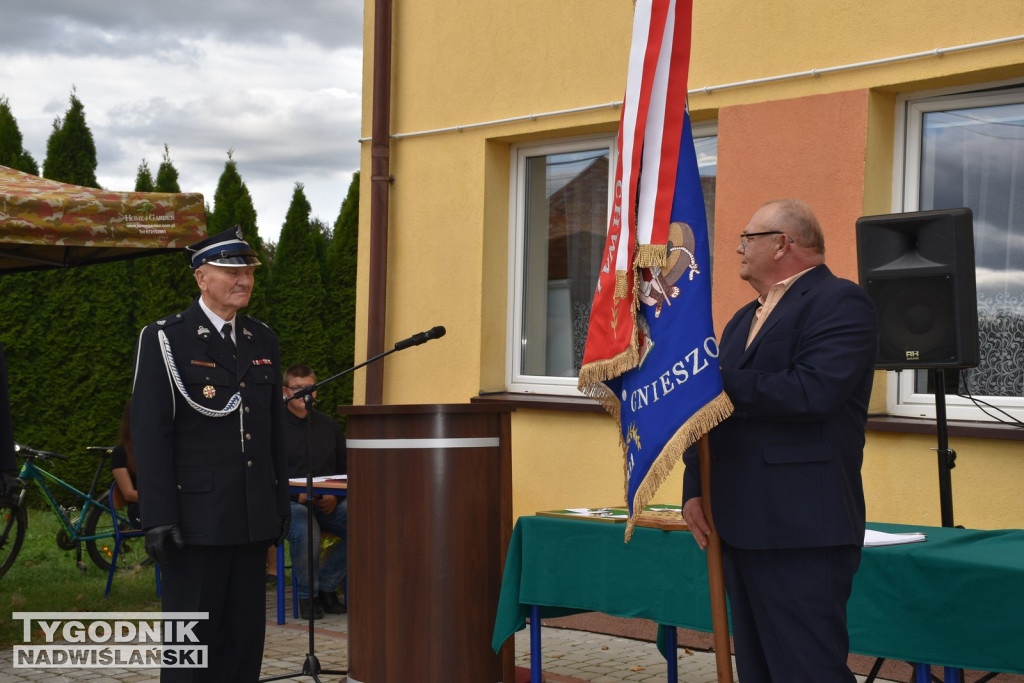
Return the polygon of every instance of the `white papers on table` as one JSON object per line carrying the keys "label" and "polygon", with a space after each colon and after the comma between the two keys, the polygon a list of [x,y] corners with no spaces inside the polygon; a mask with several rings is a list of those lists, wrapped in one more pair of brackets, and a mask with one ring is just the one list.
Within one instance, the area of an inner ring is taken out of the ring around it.
{"label": "white papers on table", "polygon": [[868,529],[865,532],[864,546],[867,547],[904,544],[926,541],[927,535],[921,532],[889,533]]}
{"label": "white papers on table", "polygon": [[[347,474],[341,474],[339,475],[331,475],[312,477],[312,483],[321,483],[329,481],[347,481]],[[300,477],[296,478],[289,478],[289,485],[301,485],[306,483],[307,479],[304,477]]]}
{"label": "white papers on table", "polygon": [[606,508],[567,508],[566,512],[583,516],[592,517],[599,517],[620,518],[625,519],[629,516],[625,511]]}

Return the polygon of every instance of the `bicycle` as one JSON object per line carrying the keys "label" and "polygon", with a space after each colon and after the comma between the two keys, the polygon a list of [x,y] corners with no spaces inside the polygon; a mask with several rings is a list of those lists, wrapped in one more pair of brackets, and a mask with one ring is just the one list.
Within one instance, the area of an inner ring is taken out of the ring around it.
{"label": "bicycle", "polygon": [[[76,565],[83,573],[88,568],[82,559],[82,544],[93,563],[103,571],[109,570],[114,543],[114,534],[109,486],[97,497],[97,486],[112,448],[90,446],[85,450],[101,456],[88,492],[83,492],[40,467],[37,462],[54,459],[67,460],[68,456],[15,444],[16,453],[24,460],[19,476],[23,486],[19,492],[0,502],[0,578],[12,566],[23,543],[28,523],[24,502],[28,487],[35,485],[62,526],[57,534],[56,543],[63,550],[76,549]],[[118,567],[128,569],[152,562],[145,553],[144,544],[124,541],[120,546]],[[73,496],[78,507],[61,505],[55,497],[52,487],[58,487]],[[132,528],[132,523],[123,513],[117,512],[118,527],[124,531]]]}

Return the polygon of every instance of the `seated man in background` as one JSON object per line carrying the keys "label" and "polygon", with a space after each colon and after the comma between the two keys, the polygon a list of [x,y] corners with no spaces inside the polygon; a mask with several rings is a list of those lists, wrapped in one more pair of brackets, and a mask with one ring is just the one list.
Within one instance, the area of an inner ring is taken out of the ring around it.
{"label": "seated man in background", "polygon": [[[322,618],[324,611],[338,615],[346,612],[346,606],[341,603],[336,592],[347,572],[347,500],[344,496],[316,495],[308,508],[306,493],[291,495],[291,526],[288,536],[293,574],[296,579],[300,618],[308,619],[311,610],[314,619]],[[327,414],[307,406],[302,398],[288,401],[284,428],[289,478],[305,478],[312,457],[312,477],[346,473],[346,451],[344,434],[339,424]],[[320,532],[327,532],[337,535],[339,540],[318,572],[314,572],[314,586],[309,586],[307,513],[310,509],[313,514],[313,554],[314,568],[320,565]],[[295,364],[285,371],[282,390],[284,398],[289,400],[297,392],[316,383],[315,373],[307,364]]]}

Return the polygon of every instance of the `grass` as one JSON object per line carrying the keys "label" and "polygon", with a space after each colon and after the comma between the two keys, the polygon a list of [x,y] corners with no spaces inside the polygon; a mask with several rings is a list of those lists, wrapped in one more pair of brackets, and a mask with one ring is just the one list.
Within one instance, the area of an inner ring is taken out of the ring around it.
{"label": "grass", "polygon": [[[0,580],[0,648],[23,643],[23,622],[10,618],[14,611],[123,611],[156,612],[160,610],[160,602],[156,595],[154,567],[117,571],[109,598],[103,599],[107,573],[93,565],[83,547],[84,572],[77,569],[75,550],[62,551],[55,541],[59,525],[51,511],[34,509],[29,511],[29,522],[25,540],[14,565]],[[32,634],[33,643],[43,642],[41,630]]]}

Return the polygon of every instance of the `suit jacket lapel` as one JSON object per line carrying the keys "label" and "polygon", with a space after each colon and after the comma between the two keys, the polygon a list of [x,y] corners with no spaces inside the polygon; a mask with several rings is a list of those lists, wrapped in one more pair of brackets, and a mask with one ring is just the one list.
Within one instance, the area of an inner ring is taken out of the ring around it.
{"label": "suit jacket lapel", "polygon": [[799,278],[779,301],[750,344],[742,355],[739,362],[743,364],[747,362],[763,339],[776,327],[786,319],[790,313],[798,309],[802,299],[818,282],[827,277],[832,276],[826,265],[820,265]]}
{"label": "suit jacket lapel", "polygon": [[758,306],[758,301],[754,300],[741,309],[733,319],[734,323],[723,335],[720,364],[725,367],[739,367],[743,361],[745,354],[744,348],[754,313]]}

